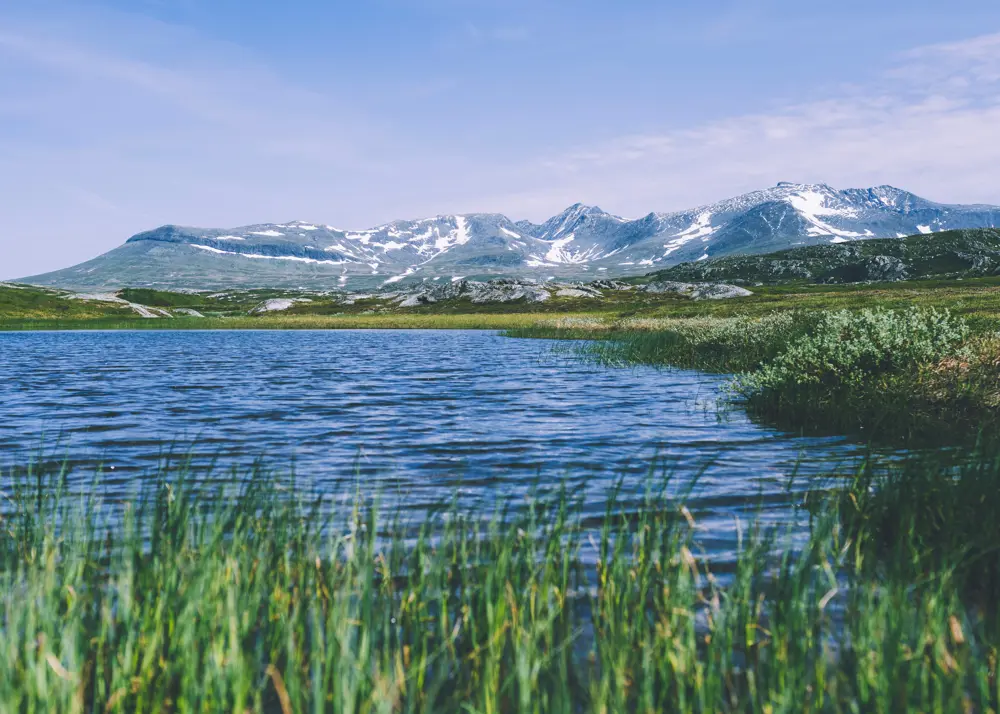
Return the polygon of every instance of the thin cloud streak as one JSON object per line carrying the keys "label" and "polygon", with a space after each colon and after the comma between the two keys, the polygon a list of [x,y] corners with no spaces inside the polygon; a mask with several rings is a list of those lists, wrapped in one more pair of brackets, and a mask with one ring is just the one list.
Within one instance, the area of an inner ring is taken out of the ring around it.
{"label": "thin cloud streak", "polygon": [[526,211],[538,210],[540,190],[545,204],[557,205],[582,196],[628,215],[690,207],[781,180],[828,182],[838,186],[894,183],[944,202],[1000,202],[1000,35],[989,35],[964,42],[918,48],[902,57],[900,63],[866,86],[845,88],[838,96],[761,113],[722,119],[696,127],[655,134],[622,137],[536,162],[523,179],[538,190],[520,191],[495,199],[501,203],[514,203]]}

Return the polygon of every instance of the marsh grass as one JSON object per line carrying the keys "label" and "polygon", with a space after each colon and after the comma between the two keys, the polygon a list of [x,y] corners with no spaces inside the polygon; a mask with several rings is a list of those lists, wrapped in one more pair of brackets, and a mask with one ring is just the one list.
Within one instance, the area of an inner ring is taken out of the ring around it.
{"label": "marsh grass", "polygon": [[540,313],[501,312],[497,313],[422,314],[400,313],[325,315],[287,315],[279,314],[251,317],[181,317],[150,319],[135,318],[117,319],[0,319],[0,331],[87,330],[279,330],[376,329],[477,329],[500,330],[529,328],[551,319],[551,315]]}
{"label": "marsh grass", "polygon": [[917,583],[927,577],[948,577],[958,590],[989,609],[988,616],[997,616],[997,595],[1000,590],[1000,451],[995,440],[979,442],[969,453],[962,450],[928,451],[915,458],[906,459],[887,469],[867,461],[846,489],[839,493],[843,523],[857,545],[858,561],[869,572],[878,572],[899,580]]}
{"label": "marsh grass", "polygon": [[807,333],[816,322],[816,317],[803,313],[775,313],[761,318],[746,317],[674,319],[631,318],[620,321],[607,333],[606,338],[592,343],[581,350],[585,354],[608,366],[623,366],[633,364],[668,365],[717,372],[739,372],[756,368],[781,354],[788,343]]}
{"label": "marsh grass", "polygon": [[795,432],[855,435],[867,441],[890,443],[973,443],[980,434],[993,438],[1000,430],[1000,339],[995,331],[944,310],[926,308],[775,312],[760,317],[690,318],[630,318],[608,323],[554,322],[540,327],[509,330],[507,335],[583,341],[575,351],[601,363],[616,366],[639,364],[690,368],[735,375],[729,386],[729,400],[742,404],[755,419]]}
{"label": "marsh grass", "polygon": [[[192,481],[182,470],[162,474],[157,482],[127,499],[105,504],[94,487],[74,494],[65,476],[26,471],[7,477],[0,549],[0,711],[9,712],[545,712],[706,712],[995,711],[997,703],[995,628],[968,605],[953,574],[965,565],[966,550],[950,547],[919,563],[923,577],[914,581],[904,562],[927,544],[915,518],[890,535],[895,546],[870,555],[858,537],[881,539],[877,516],[905,508],[890,481],[858,482],[864,502],[848,515],[841,506],[850,498],[821,495],[805,545],[791,549],[784,533],[744,526],[737,561],[727,579],[717,579],[699,553],[696,522],[668,485],[655,483],[627,506],[610,492],[603,517],[591,524],[573,495],[559,487],[520,504],[501,503],[493,513],[468,513],[455,506],[411,524],[359,496],[347,510],[261,474],[224,486]],[[967,501],[965,515],[986,515],[982,505]],[[951,514],[961,513],[962,491],[955,490]],[[996,490],[975,490],[995,508]],[[929,484],[938,466],[925,464]]]}

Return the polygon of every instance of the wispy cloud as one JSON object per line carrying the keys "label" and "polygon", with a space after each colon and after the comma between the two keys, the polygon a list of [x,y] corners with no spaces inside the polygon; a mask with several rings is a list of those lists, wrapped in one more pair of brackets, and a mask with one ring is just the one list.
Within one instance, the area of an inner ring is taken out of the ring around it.
{"label": "wispy cloud", "polygon": [[990,35],[961,42],[918,48],[900,57],[898,63],[863,84],[844,88],[823,100],[777,107],[768,112],[733,116],[690,127],[649,134],[625,136],[538,161],[526,174],[525,184],[532,188],[506,196],[533,211],[539,202],[558,203],[585,197],[633,215],[650,210],[686,207],[779,180],[824,181],[839,185],[899,184],[940,200],[1000,202],[1000,35]]}
{"label": "wispy cloud", "polygon": [[[174,123],[174,112],[187,118],[186,128],[228,132],[214,134],[215,141],[256,138],[254,149],[281,144],[268,138],[294,136],[301,142],[304,128],[324,137],[320,144],[328,150],[336,145],[330,139],[340,127],[349,127],[357,135],[373,128],[369,118],[362,120],[326,96],[289,85],[263,67],[246,63],[221,62],[207,52],[196,66],[173,66],[124,54],[114,48],[102,48],[64,36],[52,35],[27,27],[19,32],[0,30],[0,52],[30,74],[42,72],[37,81],[59,86],[59,96],[64,100],[83,88],[92,93],[87,101],[75,107],[76,116],[66,116],[74,125],[83,126],[88,114],[99,114],[108,106],[131,109],[118,117],[117,129],[140,134],[143,128],[158,128],[164,123]],[[10,102],[25,111],[30,107],[30,99],[9,95],[0,101],[0,109]],[[163,28],[160,42],[171,42],[169,28]],[[42,115],[52,108],[46,104],[38,104],[37,111]],[[96,134],[109,127],[92,126]],[[338,147],[343,151],[349,142],[345,142]],[[171,112],[161,117],[154,112]],[[334,158],[328,151],[323,158]]]}

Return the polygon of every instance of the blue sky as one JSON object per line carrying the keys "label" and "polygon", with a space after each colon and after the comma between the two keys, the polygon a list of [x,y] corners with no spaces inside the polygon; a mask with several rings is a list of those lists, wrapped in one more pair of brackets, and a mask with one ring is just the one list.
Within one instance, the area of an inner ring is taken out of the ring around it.
{"label": "blue sky", "polygon": [[685,208],[784,180],[826,182],[839,187],[892,183],[944,202],[1000,202],[1000,4],[994,0],[930,0],[818,3],[764,0],[682,2],[559,0],[369,0],[365,2],[230,0],[5,0],[0,9],[0,279],[68,266],[114,247],[134,232],[165,223],[224,227],[299,218],[359,229],[401,217],[490,210],[538,220],[580,200],[626,216]]}

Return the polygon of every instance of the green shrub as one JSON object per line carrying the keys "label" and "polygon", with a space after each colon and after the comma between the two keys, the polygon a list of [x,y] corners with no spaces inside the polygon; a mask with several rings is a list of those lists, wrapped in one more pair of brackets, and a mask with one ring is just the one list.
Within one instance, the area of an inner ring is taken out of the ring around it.
{"label": "green shrub", "polygon": [[879,376],[913,370],[922,365],[960,354],[962,345],[969,335],[968,325],[944,311],[914,308],[904,311],[869,309],[858,312],[841,311],[821,313],[812,332],[803,335],[772,361],[754,372],[739,375],[736,382],[739,391],[750,397],[771,390],[779,391],[793,385],[815,385],[831,390],[850,388],[866,388]]}
{"label": "green shrub", "polygon": [[574,349],[606,365],[621,366],[640,364],[681,367],[721,373],[738,373],[730,383],[730,395],[740,398],[753,416],[779,428],[816,433],[847,434],[878,442],[905,442],[930,438],[942,443],[967,443],[997,430],[1000,400],[1000,337],[984,334],[984,322],[973,326],[964,318],[932,307],[928,308],[774,312],[763,317],[697,318],[633,318],[598,326],[570,324],[510,332],[514,335],[588,341]]}
{"label": "green shrub", "polygon": [[968,324],[944,311],[929,309],[890,310],[868,309],[857,312],[840,311],[820,313],[813,329],[791,341],[786,349],[757,369],[739,374],[730,384],[733,393],[743,398],[751,413],[783,428],[813,432],[860,434],[876,441],[904,441],[931,438],[943,441],[976,439],[975,415],[966,408],[967,401],[956,391],[946,400],[930,394],[930,371],[944,360],[967,359]]}

